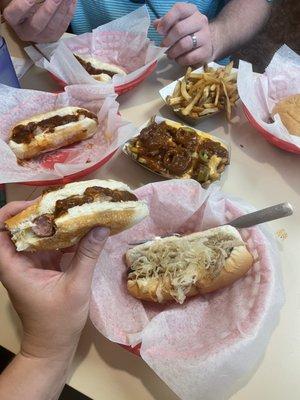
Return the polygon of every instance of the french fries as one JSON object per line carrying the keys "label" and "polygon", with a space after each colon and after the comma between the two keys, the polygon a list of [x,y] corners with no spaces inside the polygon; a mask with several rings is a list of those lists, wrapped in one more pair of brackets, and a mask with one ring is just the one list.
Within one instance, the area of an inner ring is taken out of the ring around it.
{"label": "french fries", "polygon": [[177,82],[173,94],[166,99],[168,105],[172,107],[174,111],[184,116],[188,116],[195,119],[219,112],[221,110],[226,110],[227,120],[231,120],[232,109],[239,97],[237,90],[237,76],[236,72],[232,72],[233,62],[224,67],[215,69],[206,65],[203,67],[204,73],[199,73],[193,72],[191,67],[188,68],[183,79]]}

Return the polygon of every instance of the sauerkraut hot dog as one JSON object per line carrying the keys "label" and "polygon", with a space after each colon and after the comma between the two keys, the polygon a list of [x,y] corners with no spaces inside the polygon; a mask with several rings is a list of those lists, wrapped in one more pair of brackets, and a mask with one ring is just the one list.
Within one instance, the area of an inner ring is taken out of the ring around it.
{"label": "sauerkraut hot dog", "polygon": [[181,237],[171,237],[154,240],[130,249],[126,254],[126,260],[129,268],[128,272],[127,287],[130,294],[135,297],[143,300],[162,303],[173,300],[181,304],[189,297],[215,291],[231,284],[247,273],[253,264],[253,259],[237,230],[229,225],[219,227]]}
{"label": "sauerkraut hot dog", "polygon": [[25,120],[21,121],[11,129],[9,142],[8,144],[19,160],[29,159],[39,155],[42,153],[50,151],[75,143],[93,136],[96,131],[98,124],[98,119],[95,114],[83,108],[73,107],[66,107],[46,113],[37,115]]}
{"label": "sauerkraut hot dog", "polygon": [[96,180],[71,183],[59,188],[51,188],[43,194],[39,201],[15,216],[6,221],[6,226],[12,235],[12,239],[16,245],[18,251],[31,251],[57,249],[69,247],[75,244],[92,228],[96,226],[108,227],[112,235],[133,226],[148,215],[148,207],[144,201],[139,201],[130,188],[126,184],[115,181]]}
{"label": "sauerkraut hot dog", "polygon": [[124,69],[114,64],[102,62],[101,60],[91,57],[74,54],[74,55],[77,60],[88,73],[96,80],[103,82],[110,82],[113,76],[117,74],[125,76],[127,75]]}

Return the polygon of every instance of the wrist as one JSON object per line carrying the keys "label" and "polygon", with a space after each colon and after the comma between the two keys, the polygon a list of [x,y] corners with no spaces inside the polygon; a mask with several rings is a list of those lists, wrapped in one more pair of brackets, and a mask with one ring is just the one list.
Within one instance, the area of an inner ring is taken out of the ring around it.
{"label": "wrist", "polygon": [[26,358],[40,360],[44,359],[55,362],[62,362],[69,359],[74,354],[77,347],[80,335],[70,338],[66,338],[59,340],[54,340],[48,341],[43,338],[39,338],[29,335],[25,333],[22,340],[20,354]]}
{"label": "wrist", "polygon": [[211,35],[212,51],[212,56],[211,61],[214,61],[220,58],[221,56],[221,46],[220,41],[221,41],[219,32],[219,28],[218,24],[216,20],[213,20],[209,25]]}

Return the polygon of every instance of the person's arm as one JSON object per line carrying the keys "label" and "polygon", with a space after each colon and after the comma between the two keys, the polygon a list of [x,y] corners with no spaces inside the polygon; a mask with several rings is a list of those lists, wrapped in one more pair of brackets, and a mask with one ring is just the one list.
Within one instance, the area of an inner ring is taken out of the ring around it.
{"label": "person's arm", "polygon": [[213,50],[213,59],[216,60],[228,55],[237,50],[251,39],[264,25],[270,16],[271,6],[267,0],[231,0],[221,11],[215,20],[211,22],[210,26],[212,34]]}
{"label": "person's arm", "polygon": [[85,237],[81,240],[71,261],[62,272],[60,265],[63,253],[59,251],[30,253],[17,252],[8,234],[4,229],[4,221],[19,212],[31,203],[25,202],[18,202],[9,204],[0,210],[0,280],[7,290],[13,305],[21,320],[23,328],[23,335],[20,352],[9,365],[0,376],[0,399],[11,400],[29,399],[36,400],[53,400],[57,399],[66,381],[68,370],[78,343],[83,328],[88,317],[92,278],[95,266],[109,232],[105,229],[95,228]]}
{"label": "person's arm", "polygon": [[210,23],[206,16],[202,14],[194,4],[186,3],[176,3],[166,15],[154,22],[154,26],[160,34],[164,36],[162,45],[170,48],[167,53],[170,58],[175,60],[182,65],[193,65],[206,63],[220,58],[239,48],[255,35],[262,27],[269,16],[271,7],[267,0],[230,0],[217,17]]}
{"label": "person's arm", "polygon": [[76,346],[72,347],[63,354],[56,358],[41,358],[33,357],[29,355],[25,355],[21,352],[16,356],[0,376],[0,398],[7,400],[27,399],[42,400],[56,400],[59,396],[65,384],[70,364],[72,360]]}

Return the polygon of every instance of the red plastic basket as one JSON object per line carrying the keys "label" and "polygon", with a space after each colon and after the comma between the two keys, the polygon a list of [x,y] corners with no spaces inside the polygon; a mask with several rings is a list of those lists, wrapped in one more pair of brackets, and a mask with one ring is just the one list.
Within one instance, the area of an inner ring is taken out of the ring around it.
{"label": "red plastic basket", "polygon": [[256,122],[256,121],[244,104],[243,105],[243,110],[245,115],[251,126],[253,126],[267,141],[275,146],[284,150],[291,153],[300,154],[300,148],[294,144],[290,143],[278,138],[266,130]]}
{"label": "red plastic basket", "polygon": [[[59,185],[63,185],[72,182],[89,174],[95,171],[101,167],[109,161],[113,156],[117,150],[116,150],[107,156],[102,160],[94,165],[76,173],[66,176],[62,178],[53,180],[37,181],[24,182],[20,182],[20,184],[31,186],[44,186]],[[53,169],[54,164],[53,159],[48,164],[49,169]],[[55,160],[55,162],[63,162],[63,160]]]}
{"label": "red plastic basket", "polygon": [[[115,92],[119,95],[123,94],[135,88],[149,76],[151,75],[154,70],[155,70],[157,65],[157,61],[156,61],[148,67],[146,71],[135,79],[130,82],[126,84],[120,85],[115,87]],[[49,72],[49,73],[54,81],[64,88],[67,84],[59,78],[53,74]]]}
{"label": "red plastic basket", "polygon": [[123,345],[120,344],[121,347],[139,357],[140,357],[140,352],[141,344],[139,344],[134,347]]}

